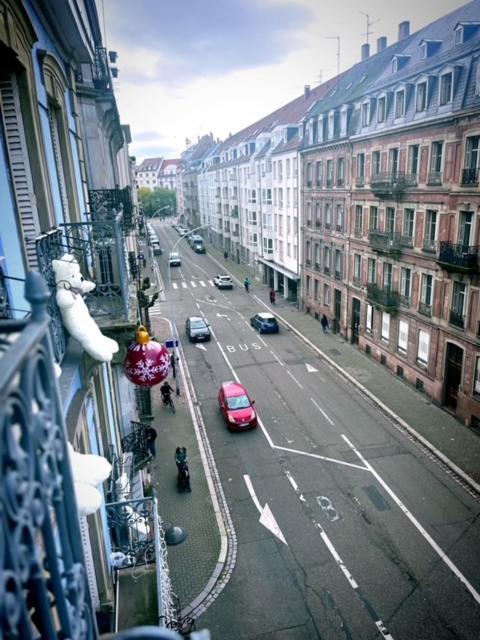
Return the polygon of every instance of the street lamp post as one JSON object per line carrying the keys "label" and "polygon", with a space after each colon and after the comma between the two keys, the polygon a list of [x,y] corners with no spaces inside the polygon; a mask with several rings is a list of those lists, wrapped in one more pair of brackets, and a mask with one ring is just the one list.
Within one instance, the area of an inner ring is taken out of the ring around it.
{"label": "street lamp post", "polygon": [[160,212],[166,209],[172,209],[173,205],[166,205],[157,210],[152,214],[151,219],[155,218]]}
{"label": "street lamp post", "polygon": [[[168,268],[168,287],[170,302],[170,306],[172,322],[172,331],[173,353],[175,368],[177,363],[177,348],[178,334],[176,326],[176,308],[172,298],[171,275],[171,267],[169,261]],[[182,239],[184,239],[188,236],[198,230],[210,226],[208,225],[202,225],[190,230],[176,241],[170,251],[171,254]],[[176,368],[175,382],[176,388],[176,396],[180,394],[178,369]]]}

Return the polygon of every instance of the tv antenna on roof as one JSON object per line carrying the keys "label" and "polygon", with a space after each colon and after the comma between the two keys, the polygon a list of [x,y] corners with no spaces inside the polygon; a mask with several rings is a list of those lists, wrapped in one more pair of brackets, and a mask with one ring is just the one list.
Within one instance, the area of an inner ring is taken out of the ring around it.
{"label": "tv antenna on roof", "polygon": [[329,37],[323,37],[326,39],[333,39],[337,40],[337,55],[336,53],[337,59],[337,83],[339,82],[340,68],[340,36],[333,36]]}
{"label": "tv antenna on roof", "polygon": [[373,33],[370,28],[372,27],[372,25],[380,21],[380,19],[375,19],[377,20],[370,21],[370,15],[361,11],[359,12],[366,17],[367,24],[367,28],[366,32],[360,34],[366,36],[366,42],[368,45],[369,41],[369,36]]}

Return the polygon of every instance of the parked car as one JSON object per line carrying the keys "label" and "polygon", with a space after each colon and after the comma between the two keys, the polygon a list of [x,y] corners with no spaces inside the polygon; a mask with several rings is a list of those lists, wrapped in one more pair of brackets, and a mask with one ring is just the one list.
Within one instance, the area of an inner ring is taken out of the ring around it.
{"label": "parked car", "polygon": [[193,250],[197,253],[206,253],[203,237],[199,235],[193,234],[188,239],[190,245]]}
{"label": "parked car", "polygon": [[257,427],[257,413],[254,407],[255,401],[251,399],[245,387],[241,383],[233,381],[223,382],[220,388],[218,395],[218,399],[219,407],[229,430],[244,430]]}
{"label": "parked car", "polygon": [[162,255],[162,251],[158,239],[154,239],[156,240],[152,240],[151,244],[153,251],[154,255]]}
{"label": "parked car", "polygon": [[181,266],[181,257],[179,253],[175,252],[171,252],[169,255],[169,265],[170,267],[177,266]]}
{"label": "parked car", "polygon": [[228,275],[220,274],[216,275],[213,280],[215,286],[219,288],[220,289],[232,289],[233,287],[233,282],[232,278]]}
{"label": "parked car", "polygon": [[208,323],[201,317],[189,317],[186,321],[186,333],[188,337],[191,342],[200,341],[208,341],[211,339],[211,335]]}
{"label": "parked car", "polygon": [[250,319],[250,323],[252,327],[256,329],[261,333],[279,333],[279,325],[276,318],[270,313],[265,312],[258,313]]}
{"label": "parked car", "polygon": [[180,226],[178,230],[181,237],[185,236],[188,232],[188,230]]}

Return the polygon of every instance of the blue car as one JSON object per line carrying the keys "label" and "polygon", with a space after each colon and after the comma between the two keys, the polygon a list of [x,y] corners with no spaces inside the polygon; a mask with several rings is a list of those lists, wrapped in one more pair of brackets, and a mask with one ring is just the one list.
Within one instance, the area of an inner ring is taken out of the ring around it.
{"label": "blue car", "polygon": [[279,325],[276,318],[270,313],[265,312],[258,313],[250,319],[250,323],[252,327],[256,329],[261,333],[279,333]]}

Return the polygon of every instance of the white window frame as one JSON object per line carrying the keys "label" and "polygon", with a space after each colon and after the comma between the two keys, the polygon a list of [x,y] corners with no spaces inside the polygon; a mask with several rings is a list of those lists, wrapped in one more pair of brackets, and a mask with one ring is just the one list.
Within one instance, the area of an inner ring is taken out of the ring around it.
{"label": "white window frame", "polygon": [[382,312],[381,338],[384,341],[388,343],[389,342],[390,332],[390,321],[391,317],[389,313],[385,312]]}
{"label": "white window frame", "polygon": [[[448,105],[452,103],[453,95],[454,76],[453,69],[449,68],[444,70],[440,75],[439,80],[438,103],[440,107]],[[442,88],[443,78],[449,75],[451,76],[450,93],[448,101],[442,102]]]}
{"label": "white window frame", "polygon": [[[404,117],[405,117],[406,105],[406,91],[405,87],[400,87],[402,88],[397,89],[395,93],[395,102],[394,119],[400,119]],[[399,114],[397,113],[398,109],[398,96],[403,93],[403,97],[402,112]]]}
{"label": "white window frame", "polygon": [[417,356],[417,361],[420,365],[427,366],[428,362],[430,342],[430,332],[420,329],[418,333]]}
{"label": "white window frame", "polygon": [[407,353],[408,347],[408,342],[409,324],[407,320],[400,319],[398,327],[398,338],[397,347],[399,351],[403,353]]}
{"label": "white window frame", "polygon": [[374,332],[373,331],[373,306],[367,303],[366,308],[366,331],[370,333]]}
{"label": "white window frame", "polygon": [[480,354],[477,354],[475,360],[475,364],[473,380],[472,389],[472,395],[476,396],[480,396]]}

